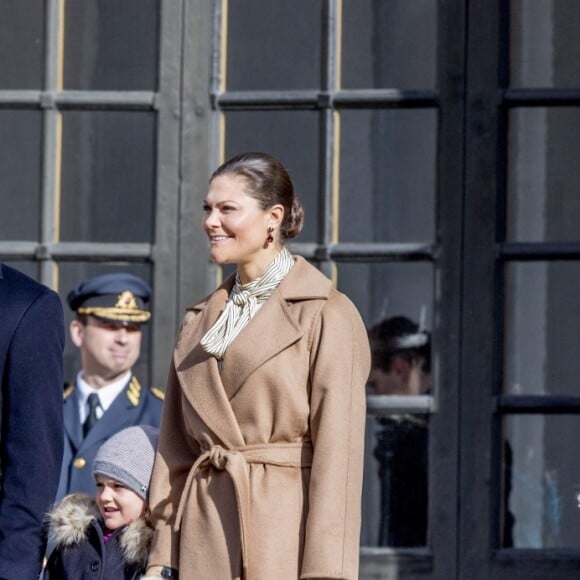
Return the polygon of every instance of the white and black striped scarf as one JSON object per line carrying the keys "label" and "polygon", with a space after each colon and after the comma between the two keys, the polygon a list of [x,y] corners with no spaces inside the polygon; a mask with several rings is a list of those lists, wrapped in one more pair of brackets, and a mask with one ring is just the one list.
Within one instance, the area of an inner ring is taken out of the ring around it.
{"label": "white and black striped scarf", "polygon": [[205,351],[221,360],[230,344],[267,300],[278,285],[293,267],[294,261],[289,251],[284,247],[279,254],[260,277],[246,284],[241,283],[238,274],[224,310],[214,324],[206,333],[201,340],[201,344]]}

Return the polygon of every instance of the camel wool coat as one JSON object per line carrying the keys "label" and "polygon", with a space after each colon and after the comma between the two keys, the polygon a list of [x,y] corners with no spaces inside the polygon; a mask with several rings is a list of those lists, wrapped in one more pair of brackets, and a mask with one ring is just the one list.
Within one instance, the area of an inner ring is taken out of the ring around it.
{"label": "camel wool coat", "polygon": [[366,329],[350,299],[333,288],[330,280],[299,256],[293,268],[249,323],[229,346],[221,365],[200,346],[200,340],[222,312],[234,281],[231,276],[208,298],[188,310],[177,339],[167,387],[158,449],[149,493],[155,531],[149,565],[178,568],[180,580],[288,580],[318,578],[356,580],[358,569],[365,407],[365,384],[371,367]]}

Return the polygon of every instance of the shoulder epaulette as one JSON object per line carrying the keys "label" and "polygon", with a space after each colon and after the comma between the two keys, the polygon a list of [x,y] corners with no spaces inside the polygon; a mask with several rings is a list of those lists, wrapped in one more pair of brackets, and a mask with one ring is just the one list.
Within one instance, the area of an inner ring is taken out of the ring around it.
{"label": "shoulder epaulette", "polygon": [[127,396],[129,400],[133,406],[138,406],[141,394],[141,390],[142,388],[139,382],[135,376],[133,376],[130,381],[127,390]]}
{"label": "shoulder epaulette", "polygon": [[164,400],[165,396],[165,392],[155,387],[150,387],[150,390],[153,395],[157,398],[161,400]]}
{"label": "shoulder epaulette", "polygon": [[72,394],[75,389],[75,386],[72,384],[65,384],[65,389],[63,393],[63,400],[65,400]]}

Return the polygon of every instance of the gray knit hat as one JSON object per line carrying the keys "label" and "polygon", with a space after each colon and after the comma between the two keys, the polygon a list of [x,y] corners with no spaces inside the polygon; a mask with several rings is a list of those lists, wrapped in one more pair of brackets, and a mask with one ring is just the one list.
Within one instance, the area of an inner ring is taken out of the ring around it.
{"label": "gray knit hat", "polygon": [[116,480],[125,485],[139,495],[142,499],[146,499],[154,462],[159,430],[149,425],[140,425],[127,428],[120,431],[107,440],[98,450],[93,465],[93,476],[100,474]]}

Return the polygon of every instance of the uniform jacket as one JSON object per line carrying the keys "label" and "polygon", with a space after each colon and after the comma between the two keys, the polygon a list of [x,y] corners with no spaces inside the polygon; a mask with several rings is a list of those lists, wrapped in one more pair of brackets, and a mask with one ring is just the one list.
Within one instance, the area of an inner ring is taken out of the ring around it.
{"label": "uniform jacket", "polygon": [[95,491],[95,481],[92,475],[92,467],[95,456],[100,446],[111,436],[126,427],[143,424],[159,427],[160,422],[163,394],[156,389],[146,390],[141,387],[136,377],[132,376],[125,387],[84,439],[79,415],[77,390],[76,386],[66,387],[64,394],[64,454],[57,498],[61,499],[64,495],[74,492],[81,492],[93,495]]}
{"label": "uniform jacket", "polygon": [[64,332],[62,305],[57,294],[23,274],[5,265],[0,265],[0,370],[1,384],[0,403],[2,422],[0,445],[1,468],[0,517],[0,579],[34,580],[40,571],[44,547],[41,532],[44,516],[56,493],[62,455],[62,391]]}
{"label": "uniform jacket", "polygon": [[344,295],[333,289],[330,281],[300,257],[269,299],[228,348],[220,371],[216,360],[201,349],[200,340],[223,309],[234,280],[232,276],[207,299],[189,309],[177,339],[167,390],[162,425],[150,494],[156,532],[149,564],[178,568],[181,580],[244,578],[250,580],[330,578],[355,580],[358,576],[358,563],[365,410],[365,383],[371,366],[366,330],[355,307]]}
{"label": "uniform jacket", "polygon": [[105,544],[103,537],[103,527],[100,514],[93,498],[83,494],[70,494],[49,514],[50,530],[50,541],[55,547],[49,558],[43,575],[44,580],[136,580],[141,576],[145,568],[153,530],[148,519],[143,517],[114,532]]}

